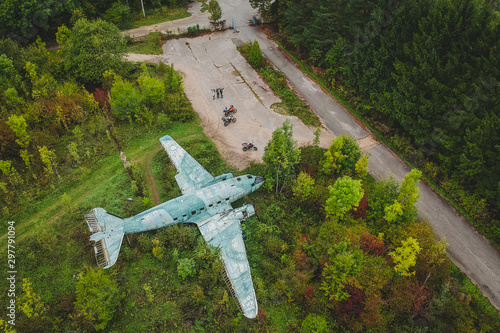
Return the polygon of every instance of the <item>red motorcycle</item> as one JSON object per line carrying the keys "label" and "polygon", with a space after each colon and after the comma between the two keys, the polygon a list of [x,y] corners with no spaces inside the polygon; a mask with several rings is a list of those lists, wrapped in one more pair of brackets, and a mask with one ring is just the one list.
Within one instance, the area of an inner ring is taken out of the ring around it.
{"label": "red motorcycle", "polygon": [[256,151],[259,149],[254,145],[254,143],[252,142],[250,143],[242,143],[243,147],[243,151],[251,150],[252,149]]}

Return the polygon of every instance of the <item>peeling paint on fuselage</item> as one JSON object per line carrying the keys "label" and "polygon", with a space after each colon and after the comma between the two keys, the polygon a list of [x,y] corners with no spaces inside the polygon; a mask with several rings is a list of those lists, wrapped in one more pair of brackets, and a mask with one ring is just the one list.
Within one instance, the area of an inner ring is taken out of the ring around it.
{"label": "peeling paint on fuselage", "polygon": [[254,185],[257,177],[250,175],[245,175],[237,177],[230,178],[188,194],[179,197],[163,203],[132,217],[124,218],[123,230],[124,234],[142,232],[181,223],[197,223],[203,221],[208,218],[229,208],[231,203],[254,191],[256,187],[261,185]]}

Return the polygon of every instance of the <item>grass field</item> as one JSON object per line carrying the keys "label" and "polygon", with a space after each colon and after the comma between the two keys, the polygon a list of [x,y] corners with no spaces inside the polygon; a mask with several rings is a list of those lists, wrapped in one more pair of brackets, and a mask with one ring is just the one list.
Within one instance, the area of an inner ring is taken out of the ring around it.
{"label": "grass field", "polygon": [[133,15],[131,22],[131,28],[136,28],[144,26],[156,24],[175,20],[191,16],[191,15],[187,10],[187,8],[173,8],[163,7],[148,15],[144,19],[142,13],[137,13]]}

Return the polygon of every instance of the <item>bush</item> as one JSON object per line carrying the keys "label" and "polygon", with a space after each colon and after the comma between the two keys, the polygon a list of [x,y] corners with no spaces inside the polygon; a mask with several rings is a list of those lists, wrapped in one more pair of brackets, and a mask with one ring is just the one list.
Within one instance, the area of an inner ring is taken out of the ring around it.
{"label": "bush", "polygon": [[302,323],[300,331],[302,333],[324,333],[328,332],[328,327],[326,319],[322,316],[310,313],[307,316]]}
{"label": "bush", "polygon": [[196,26],[188,27],[187,29],[188,35],[193,36],[194,36],[200,33],[199,25],[197,24]]}
{"label": "bush", "polygon": [[160,47],[161,45],[161,41],[163,36],[161,32],[151,32],[146,36],[145,41],[148,46],[155,47]]}
{"label": "bush", "polygon": [[76,284],[76,299],[75,306],[76,316],[85,323],[91,323],[95,330],[100,330],[105,329],[108,323],[113,317],[119,306],[120,302],[124,295],[119,292],[119,285],[116,279],[111,275],[106,274],[104,270],[100,269],[96,270],[92,269],[88,269],[78,275],[78,280]]}

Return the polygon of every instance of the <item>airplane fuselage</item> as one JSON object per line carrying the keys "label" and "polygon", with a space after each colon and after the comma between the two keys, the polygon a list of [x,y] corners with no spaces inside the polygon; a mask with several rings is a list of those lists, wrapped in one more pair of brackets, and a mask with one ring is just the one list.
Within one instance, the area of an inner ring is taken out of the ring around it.
{"label": "airplane fuselage", "polygon": [[230,204],[235,201],[254,191],[260,185],[254,184],[257,177],[250,175],[241,176],[223,180],[217,183],[198,190],[192,193],[181,196],[163,203],[132,217],[124,218],[123,231],[125,234],[142,232],[156,229],[180,223],[195,223],[206,220],[208,218],[227,209],[231,209]]}

